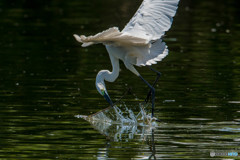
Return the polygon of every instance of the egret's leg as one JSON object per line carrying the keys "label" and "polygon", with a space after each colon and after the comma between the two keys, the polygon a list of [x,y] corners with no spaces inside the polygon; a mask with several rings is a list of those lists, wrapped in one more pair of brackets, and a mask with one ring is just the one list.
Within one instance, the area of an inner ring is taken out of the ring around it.
{"label": "egret's leg", "polygon": [[154,112],[155,100],[155,90],[153,86],[152,86],[144,79],[143,78],[134,67],[132,64],[128,63],[127,62],[126,60],[124,63],[127,68],[142,79],[143,80],[146,85],[147,83],[147,85],[150,89],[152,96],[152,118],[154,116]]}
{"label": "egret's leg", "polygon": [[140,74],[139,77],[143,80],[146,85],[147,83],[147,85],[150,89],[152,97],[152,118],[154,116],[154,112],[155,102],[155,88],[152,86],[144,79],[143,78]]}
{"label": "egret's leg", "polygon": [[[161,73],[154,69],[150,67],[149,66],[150,70],[151,70],[156,73],[157,73],[157,76],[152,86],[153,88],[155,86],[159,79],[161,75]],[[150,90],[145,100],[146,104],[148,102],[151,95],[151,90]]]}

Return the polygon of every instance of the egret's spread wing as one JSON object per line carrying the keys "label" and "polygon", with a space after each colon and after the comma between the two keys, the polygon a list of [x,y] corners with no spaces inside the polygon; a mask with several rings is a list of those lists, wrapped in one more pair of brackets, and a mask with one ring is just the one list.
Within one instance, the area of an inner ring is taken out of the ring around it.
{"label": "egret's spread wing", "polygon": [[178,7],[179,0],[144,0],[143,2],[133,17],[130,21],[125,27],[122,32],[124,33],[125,32],[131,35],[137,36],[143,38],[147,38],[151,40],[156,40],[162,37],[165,33],[165,31],[168,31],[171,26],[174,17],[177,9]]}
{"label": "egret's spread wing", "polygon": [[113,27],[108,29],[93,36],[89,36],[87,37],[83,35],[79,36],[75,34],[74,35],[75,38],[78,42],[83,43],[82,46],[82,47],[86,47],[95,44],[100,43],[118,46],[139,46],[148,45],[149,41],[145,39],[137,37],[132,36],[128,34],[123,34],[122,31],[121,33],[117,27]]}

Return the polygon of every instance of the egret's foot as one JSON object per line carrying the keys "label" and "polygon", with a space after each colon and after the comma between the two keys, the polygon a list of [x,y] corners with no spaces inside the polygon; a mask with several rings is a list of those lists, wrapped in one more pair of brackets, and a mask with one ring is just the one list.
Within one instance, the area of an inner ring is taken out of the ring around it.
{"label": "egret's foot", "polygon": [[155,88],[148,83],[140,74],[139,76],[143,81],[146,85],[147,83],[147,85],[150,89],[152,97],[151,96],[152,108],[152,119],[154,117],[154,113],[155,101]]}

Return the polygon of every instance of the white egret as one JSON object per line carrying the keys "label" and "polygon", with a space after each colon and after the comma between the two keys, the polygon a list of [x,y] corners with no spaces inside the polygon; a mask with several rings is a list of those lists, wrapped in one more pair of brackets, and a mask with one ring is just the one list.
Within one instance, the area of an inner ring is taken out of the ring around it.
{"label": "white egret", "polygon": [[157,73],[157,77],[153,85],[150,85],[139,73],[134,66],[150,66],[162,60],[168,53],[168,49],[165,43],[161,39],[165,33],[165,32],[169,30],[178,7],[179,0],[143,0],[141,5],[135,14],[125,28],[121,31],[116,27],[111,28],[95,35],[87,37],[83,35],[79,36],[74,34],[75,39],[79,42],[82,43],[82,47],[86,47],[94,44],[101,43],[106,46],[107,51],[108,51],[112,66],[112,73],[108,70],[102,70],[97,74],[96,81],[96,87],[99,93],[104,96],[110,105],[113,106],[113,103],[107,91],[104,81],[113,82],[116,80],[119,75],[120,68],[119,67],[119,60],[123,61],[127,69],[128,69],[143,80],[150,89],[147,99],[147,101],[151,94],[152,106],[152,117],[154,114],[155,93],[154,84],[159,80],[160,73],[150,67],[151,70]]}

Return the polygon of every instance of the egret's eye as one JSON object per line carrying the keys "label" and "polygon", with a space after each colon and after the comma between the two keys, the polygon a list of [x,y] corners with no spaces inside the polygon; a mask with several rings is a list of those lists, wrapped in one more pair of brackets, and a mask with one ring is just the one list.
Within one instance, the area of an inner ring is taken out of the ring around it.
{"label": "egret's eye", "polygon": [[101,90],[103,97],[105,93],[105,91],[104,90]]}

